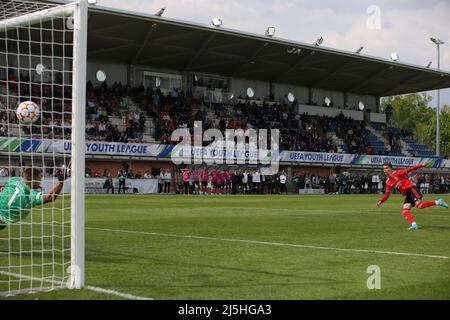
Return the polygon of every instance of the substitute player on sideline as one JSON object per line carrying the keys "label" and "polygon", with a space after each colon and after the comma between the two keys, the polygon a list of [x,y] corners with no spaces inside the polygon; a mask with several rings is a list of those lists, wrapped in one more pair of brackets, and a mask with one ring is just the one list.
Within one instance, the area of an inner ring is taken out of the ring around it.
{"label": "substitute player on sideline", "polygon": [[30,168],[23,169],[23,178],[12,178],[5,183],[4,189],[0,194],[0,230],[2,230],[9,225],[17,223],[25,219],[33,207],[55,201],[63,188],[64,182],[68,176],[68,170],[63,166],[57,173],[56,178],[57,176],[58,181],[47,194],[43,195],[39,190],[41,187],[42,173],[40,169]]}
{"label": "substitute player on sideline", "polygon": [[408,178],[407,174],[413,171],[426,167],[429,163],[421,164],[407,169],[394,171],[391,163],[386,163],[383,165],[384,173],[389,177],[386,183],[386,192],[383,198],[377,203],[377,207],[379,207],[388,200],[391,191],[394,187],[406,197],[403,208],[403,214],[411,225],[410,230],[418,230],[420,227],[415,221],[410,211],[411,207],[416,207],[419,209],[423,209],[435,206],[441,206],[445,208],[449,208],[448,204],[441,199],[434,201],[421,202],[423,197],[416,187]]}

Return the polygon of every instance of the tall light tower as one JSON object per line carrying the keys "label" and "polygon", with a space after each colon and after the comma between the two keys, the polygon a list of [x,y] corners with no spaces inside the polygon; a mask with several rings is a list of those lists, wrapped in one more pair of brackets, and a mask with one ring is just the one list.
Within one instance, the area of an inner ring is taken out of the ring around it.
{"label": "tall light tower", "polygon": [[[437,114],[437,118],[436,137],[436,156],[440,156],[440,90],[438,90],[437,107],[437,111],[436,109]],[[441,40],[435,38],[431,38],[430,40],[437,45],[438,53],[438,70],[440,70],[440,45],[444,44],[445,43]]]}

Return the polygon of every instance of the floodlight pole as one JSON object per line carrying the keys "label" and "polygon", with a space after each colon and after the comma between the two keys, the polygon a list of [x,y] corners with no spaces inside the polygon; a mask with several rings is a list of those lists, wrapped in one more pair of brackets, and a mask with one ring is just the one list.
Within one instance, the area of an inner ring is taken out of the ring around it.
{"label": "floodlight pole", "polygon": [[[440,89],[438,89],[437,102],[437,118],[436,137],[436,156],[440,156]],[[440,42],[437,43],[438,55],[438,70],[440,70]]]}
{"label": "floodlight pole", "polygon": [[[437,101],[436,116],[437,120],[436,131],[436,156],[440,157],[440,91],[438,88]],[[431,37],[431,41],[437,45],[438,55],[438,70],[440,70],[440,45],[445,43],[442,41],[438,39],[432,38]]]}

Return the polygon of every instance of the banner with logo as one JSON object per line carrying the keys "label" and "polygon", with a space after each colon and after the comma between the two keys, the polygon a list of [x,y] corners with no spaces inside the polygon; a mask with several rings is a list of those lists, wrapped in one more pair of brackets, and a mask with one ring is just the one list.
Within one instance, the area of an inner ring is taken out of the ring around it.
{"label": "banner with logo", "polygon": [[[341,154],[295,151],[283,151],[279,153],[263,152],[261,157],[256,150],[229,150],[207,147],[197,147],[187,148],[180,145],[118,143],[108,142],[86,141],[86,153],[90,155],[111,155],[135,157],[148,157],[162,159],[181,159],[201,160],[222,159],[225,164],[227,160],[248,161],[254,163],[258,161],[266,165],[268,161],[275,161],[292,163],[311,164],[354,165],[379,166],[386,162],[390,162],[396,167],[410,167],[425,162],[431,162],[430,167],[435,168],[450,168],[450,160],[430,158],[408,157],[399,157],[368,155]],[[71,141],[55,140],[39,140],[15,138],[0,138],[0,152],[17,153],[70,153],[72,146]]]}
{"label": "banner with logo", "polygon": [[[138,194],[158,194],[158,180],[154,179],[126,179],[126,194],[134,194],[135,191],[137,195]],[[85,178],[85,194],[104,194],[107,190],[103,188],[106,178]],[[41,183],[41,187],[43,192],[45,193],[50,191],[57,180],[50,178],[44,178]],[[61,192],[63,194],[70,194],[71,190],[71,183],[70,179],[65,181],[64,186]],[[4,185],[9,179],[5,177],[0,177],[0,192]],[[114,187],[114,191],[117,195],[119,183],[118,179],[113,179]],[[111,189],[109,192],[112,193]]]}
{"label": "banner with logo", "polygon": [[[158,194],[158,180],[152,179],[127,179],[125,188],[127,194],[134,194],[135,191],[137,195],[138,194]],[[85,194],[104,194],[107,190],[103,188],[106,178],[85,178]],[[53,179],[43,179],[41,185],[44,192],[50,191],[52,187],[55,182]],[[66,194],[70,194],[71,190],[71,185],[70,179],[65,182],[62,193]],[[114,189],[115,194],[119,193],[118,192],[118,188],[119,184],[118,179],[113,179]],[[112,189],[108,191],[112,194]]]}
{"label": "banner with logo", "polygon": [[280,160],[282,162],[289,162],[312,163],[337,164],[349,164],[354,160],[354,155],[348,154],[339,154],[323,153],[305,152],[289,151],[285,151],[281,153]]}

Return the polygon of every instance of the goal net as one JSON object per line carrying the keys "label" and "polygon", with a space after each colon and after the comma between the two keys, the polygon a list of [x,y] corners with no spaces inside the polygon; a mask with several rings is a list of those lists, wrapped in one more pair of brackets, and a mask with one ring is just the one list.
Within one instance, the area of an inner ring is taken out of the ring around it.
{"label": "goal net", "polygon": [[86,62],[87,4],[83,1],[60,5],[40,1],[0,0],[0,251],[0,296],[6,296],[65,288],[81,288],[84,283],[84,157]]}

